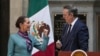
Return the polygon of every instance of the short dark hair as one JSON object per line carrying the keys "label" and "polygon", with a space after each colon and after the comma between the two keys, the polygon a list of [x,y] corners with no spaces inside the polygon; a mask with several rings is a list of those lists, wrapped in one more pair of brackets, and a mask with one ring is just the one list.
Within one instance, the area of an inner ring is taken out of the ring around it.
{"label": "short dark hair", "polygon": [[25,18],[28,18],[25,16],[22,16],[18,17],[18,18],[15,25],[16,25],[17,28],[20,28],[20,23],[22,23],[23,24],[25,20]]}
{"label": "short dark hair", "polygon": [[69,13],[73,13],[73,16],[76,17],[78,16],[78,11],[77,13],[78,9],[69,5],[67,5],[62,8],[64,9],[68,9]]}

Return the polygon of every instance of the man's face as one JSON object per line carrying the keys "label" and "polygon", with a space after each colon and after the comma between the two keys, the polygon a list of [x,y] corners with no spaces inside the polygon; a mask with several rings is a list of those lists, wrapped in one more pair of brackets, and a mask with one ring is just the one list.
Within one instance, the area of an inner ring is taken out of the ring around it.
{"label": "man's face", "polygon": [[71,23],[72,21],[72,16],[67,9],[63,9],[63,17],[67,23]]}

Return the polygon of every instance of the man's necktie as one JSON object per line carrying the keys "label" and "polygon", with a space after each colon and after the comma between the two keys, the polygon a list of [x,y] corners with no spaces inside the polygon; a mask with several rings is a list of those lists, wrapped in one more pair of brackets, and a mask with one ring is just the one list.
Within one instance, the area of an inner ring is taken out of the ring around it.
{"label": "man's necktie", "polygon": [[71,31],[71,24],[69,24],[67,32],[67,35],[68,37]]}

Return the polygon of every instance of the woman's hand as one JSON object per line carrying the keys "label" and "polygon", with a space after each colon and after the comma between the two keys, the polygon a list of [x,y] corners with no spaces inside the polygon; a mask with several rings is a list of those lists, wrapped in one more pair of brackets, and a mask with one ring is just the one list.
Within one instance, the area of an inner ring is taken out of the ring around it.
{"label": "woman's hand", "polygon": [[44,29],[43,32],[46,37],[48,36],[48,30],[46,29]]}

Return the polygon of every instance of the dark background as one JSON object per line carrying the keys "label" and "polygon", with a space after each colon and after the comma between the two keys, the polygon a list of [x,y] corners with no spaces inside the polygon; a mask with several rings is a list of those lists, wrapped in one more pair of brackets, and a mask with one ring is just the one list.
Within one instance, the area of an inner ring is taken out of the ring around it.
{"label": "dark background", "polygon": [[7,56],[7,46],[9,35],[9,23],[10,25],[9,21],[10,17],[9,19],[9,13],[10,15],[9,11],[10,7],[9,3],[10,5],[9,1],[10,2],[9,0],[0,0],[0,56]]}

